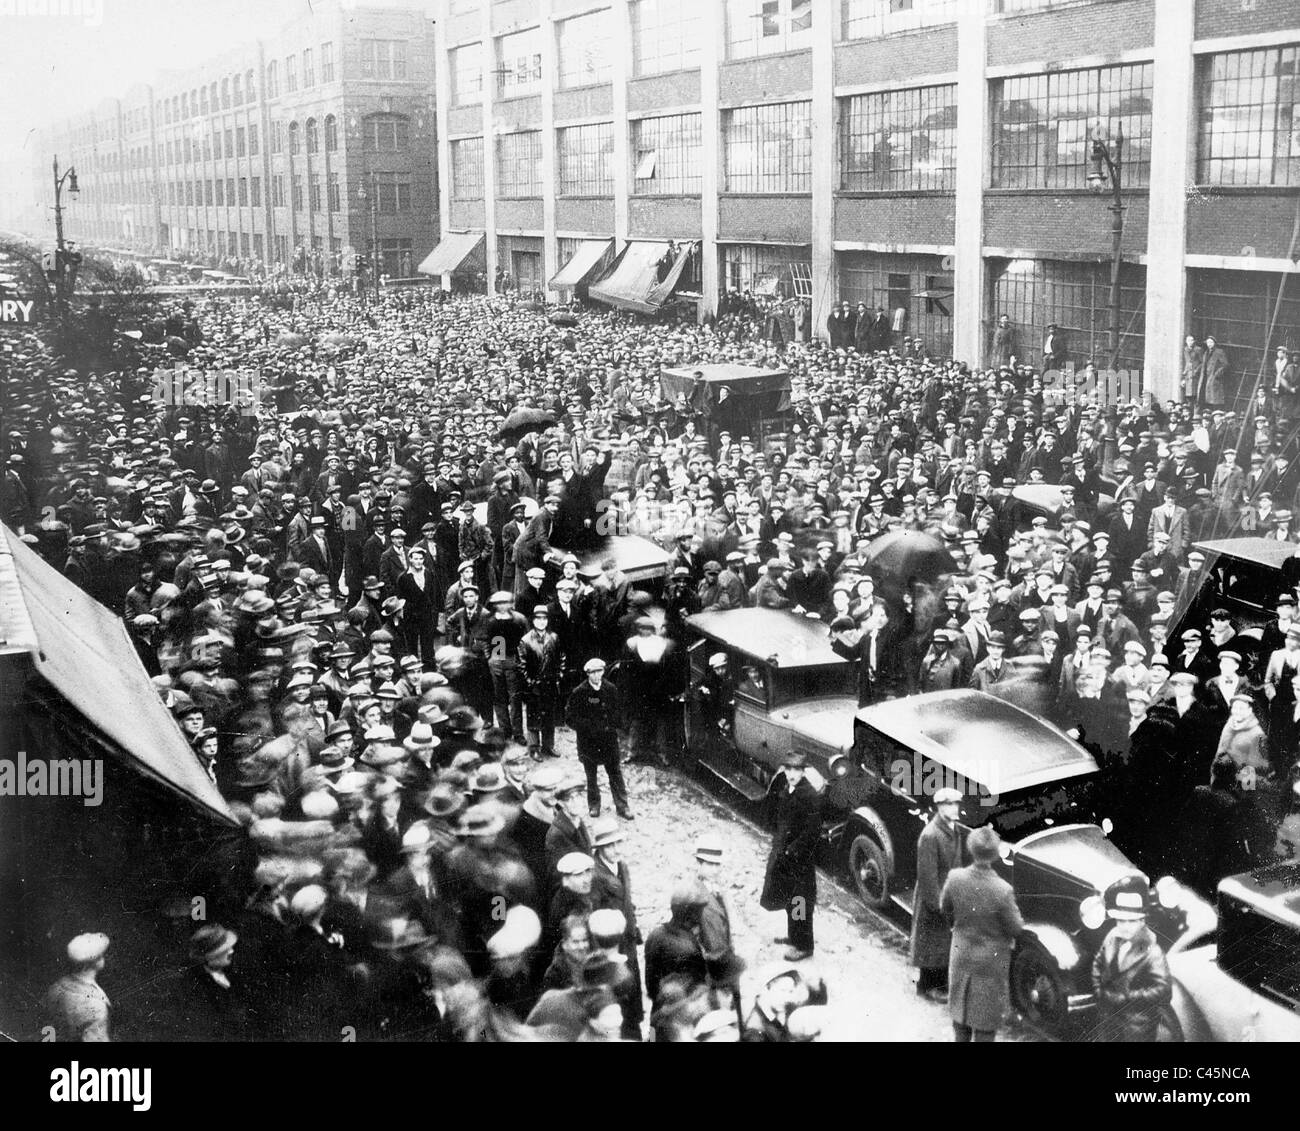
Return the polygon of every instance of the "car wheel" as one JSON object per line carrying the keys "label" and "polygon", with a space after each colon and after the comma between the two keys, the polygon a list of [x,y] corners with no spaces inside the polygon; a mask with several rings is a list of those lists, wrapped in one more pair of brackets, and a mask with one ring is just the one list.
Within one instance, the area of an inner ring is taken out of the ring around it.
{"label": "car wheel", "polygon": [[858,896],[868,907],[877,908],[885,906],[889,899],[890,870],[886,854],[879,844],[870,836],[863,834],[855,837],[850,845],[848,853],[848,870]]}
{"label": "car wheel", "polygon": [[1033,1024],[1046,1030],[1057,1030],[1064,1026],[1068,1013],[1068,990],[1058,964],[1044,948],[1033,943],[1018,948],[1013,955],[1010,976],[1010,985],[1013,1002],[1022,1015]]}

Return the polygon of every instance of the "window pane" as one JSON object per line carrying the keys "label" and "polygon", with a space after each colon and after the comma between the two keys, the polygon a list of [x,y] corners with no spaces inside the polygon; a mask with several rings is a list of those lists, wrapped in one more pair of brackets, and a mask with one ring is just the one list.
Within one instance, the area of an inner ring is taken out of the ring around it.
{"label": "window pane", "polygon": [[559,86],[564,88],[603,83],[610,81],[612,63],[612,47],[610,31],[610,9],[600,11],[561,21],[558,25],[558,46]]}
{"label": "window pane", "polygon": [[502,198],[541,196],[541,131],[527,131],[499,136],[496,141],[496,169],[497,191]]}
{"label": "window pane", "polygon": [[634,59],[634,74],[650,75],[700,67],[701,8],[697,0],[634,0],[631,11]]}
{"label": "window pane", "polygon": [[739,109],[724,113],[723,131],[726,177],[726,191],[739,193],[756,192],[809,192],[811,184],[811,102],[798,102]]}
{"label": "window pane", "polygon": [[952,190],[955,186],[957,105],[955,86],[941,86],[857,96],[842,100],[840,120],[840,149],[841,189],[852,191]]}
{"label": "window pane", "polygon": [[1297,64],[1300,60],[1300,45],[1220,54],[1201,60],[1200,105],[1198,140],[1198,180],[1208,184],[1293,186],[1300,183],[1300,121],[1295,110],[1298,101]]}
{"label": "window pane", "polygon": [[558,131],[557,146],[557,159],[559,170],[559,192],[563,195],[613,195],[613,125],[608,123],[565,128]]}
{"label": "window pane", "polygon": [[632,156],[634,172],[633,192],[641,194],[698,194],[701,190],[701,115],[697,113],[636,120],[632,124]]}

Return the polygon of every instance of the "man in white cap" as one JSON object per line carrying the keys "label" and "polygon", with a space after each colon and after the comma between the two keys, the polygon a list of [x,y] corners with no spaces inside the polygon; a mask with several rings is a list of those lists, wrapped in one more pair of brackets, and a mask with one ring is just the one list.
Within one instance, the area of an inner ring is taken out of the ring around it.
{"label": "man in white cap", "polygon": [[957,827],[961,812],[962,793],[954,787],[942,787],[933,796],[933,814],[918,838],[916,853],[916,885],[910,947],[912,964],[918,968],[916,993],[938,1001],[946,1000],[947,977],[951,942],[950,926],[941,911],[940,897],[949,872],[963,864],[960,838]]}
{"label": "man in white cap", "polygon": [[69,942],[66,952],[72,969],[51,986],[44,999],[44,1011],[55,1040],[73,1042],[107,1042],[111,1040],[109,1027],[110,1001],[96,979],[106,964],[105,954],[110,944],[108,936],[101,933],[85,933],[75,937]]}
{"label": "man in white cap", "polygon": [[1150,1043],[1157,1040],[1161,1021],[1172,999],[1172,985],[1165,957],[1156,938],[1145,924],[1150,904],[1150,888],[1142,875],[1131,874],[1113,882],[1103,895],[1106,914],[1112,925],[1093,961],[1091,972],[1099,1010],[1099,1023],[1095,1030],[1097,1041],[1111,1043]]}
{"label": "man in white cap", "polygon": [[699,939],[711,977],[731,984],[735,984],[739,972],[733,945],[729,910],[720,888],[725,855],[722,838],[715,834],[706,834],[697,841],[695,850],[696,876],[708,899],[700,911]]}
{"label": "man in white cap", "polygon": [[601,797],[597,774],[598,768],[604,766],[617,814],[626,821],[634,819],[628,803],[627,793],[621,770],[618,742],[618,725],[623,716],[622,698],[617,688],[605,681],[606,663],[598,657],[587,661],[583,668],[588,678],[571,693],[566,707],[565,722],[576,732],[578,756],[586,774],[589,812],[592,819],[600,815]]}

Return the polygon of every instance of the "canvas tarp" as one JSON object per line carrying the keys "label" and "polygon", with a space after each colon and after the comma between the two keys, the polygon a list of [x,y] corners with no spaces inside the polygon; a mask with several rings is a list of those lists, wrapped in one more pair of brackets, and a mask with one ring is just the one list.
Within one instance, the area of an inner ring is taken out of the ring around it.
{"label": "canvas tarp", "polygon": [[416,268],[419,273],[437,276],[456,272],[462,264],[484,242],[484,232],[466,232],[464,233],[447,233],[433,250]]}
{"label": "canvas tarp", "polygon": [[575,252],[550,281],[549,285],[550,289],[572,288],[583,283],[596,267],[609,249],[613,241],[609,239],[582,241]]}
{"label": "canvas tarp", "polygon": [[671,296],[685,268],[695,245],[689,243],[680,245],[678,254],[662,280],[658,278],[658,265],[668,247],[666,243],[651,241],[630,241],[603,278],[589,287],[589,297],[604,304],[644,314],[655,314]]}

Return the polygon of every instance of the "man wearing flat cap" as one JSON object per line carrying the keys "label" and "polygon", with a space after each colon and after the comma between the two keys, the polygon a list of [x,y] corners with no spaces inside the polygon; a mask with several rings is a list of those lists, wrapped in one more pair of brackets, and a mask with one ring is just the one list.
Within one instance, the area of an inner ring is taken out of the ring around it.
{"label": "man wearing flat cap", "polygon": [[811,957],[815,946],[813,916],[816,899],[815,869],[817,849],[821,834],[821,795],[819,789],[807,778],[807,756],[793,751],[784,756],[782,770],[772,779],[767,800],[774,831],[760,903],[765,910],[786,912],[788,935],[776,941],[789,944],[785,957],[792,962]]}
{"label": "man wearing flat cap", "polygon": [[933,795],[933,813],[918,838],[916,850],[916,884],[911,935],[910,960],[918,969],[916,992],[936,1000],[945,1000],[951,935],[949,924],[941,910],[940,897],[949,872],[963,863],[962,841],[957,823],[960,818],[962,795],[956,788],[942,787]]}
{"label": "man wearing flat cap", "polygon": [[44,1001],[45,1023],[52,1027],[55,1040],[73,1042],[110,1042],[110,1001],[96,979],[106,964],[105,956],[110,944],[109,936],[98,933],[87,933],[76,936],[69,942],[66,951],[71,970],[54,983],[46,993]]}
{"label": "man wearing flat cap", "polygon": [[583,666],[587,678],[570,694],[566,705],[565,722],[576,732],[578,757],[586,773],[589,810],[592,819],[600,815],[601,797],[597,774],[599,766],[605,768],[613,801],[618,815],[626,820],[633,819],[622,774],[618,741],[618,727],[624,712],[622,697],[615,686],[605,680],[605,661],[593,657]]}

